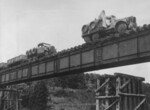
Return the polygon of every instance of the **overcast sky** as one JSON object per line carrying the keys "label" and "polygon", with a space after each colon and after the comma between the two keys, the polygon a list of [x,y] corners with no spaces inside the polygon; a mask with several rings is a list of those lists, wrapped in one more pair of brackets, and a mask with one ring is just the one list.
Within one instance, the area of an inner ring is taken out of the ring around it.
{"label": "overcast sky", "polygon": [[[119,18],[130,16],[136,16],[138,25],[150,24],[150,17],[149,13],[150,7],[150,0],[143,0],[145,1],[139,0],[0,0],[0,62],[4,62],[11,58],[20,54],[24,54],[28,50],[38,45],[38,43],[43,42],[49,43],[55,46],[59,50],[65,49],[76,46],[85,42],[83,40],[81,37],[81,29],[84,24],[88,23],[98,17],[98,16],[102,10],[106,10],[105,11],[107,15],[114,15]],[[147,82],[150,82],[150,62],[145,64],[135,65],[112,69],[102,70],[104,71],[98,71],[98,73],[110,73],[119,72],[136,75],[145,77]]]}

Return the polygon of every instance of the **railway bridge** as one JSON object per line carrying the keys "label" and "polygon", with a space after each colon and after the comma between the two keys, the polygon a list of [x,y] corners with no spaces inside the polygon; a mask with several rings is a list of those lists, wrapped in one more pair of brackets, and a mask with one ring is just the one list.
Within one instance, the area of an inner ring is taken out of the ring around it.
{"label": "railway bridge", "polygon": [[142,27],[142,29],[136,32],[132,32],[128,34],[122,35],[120,37],[114,36],[113,38],[106,40],[103,42],[99,41],[91,44],[85,44],[77,46],[73,48],[68,49],[64,51],[58,52],[56,55],[43,58],[44,59],[37,60],[33,62],[24,63],[20,65],[0,71],[0,87],[4,87],[10,85],[33,81],[50,78],[63,76],[64,75],[75,74],[83,72],[86,72],[94,70],[100,70],[106,68],[116,67],[121,66],[134,64],[148,62],[150,61],[150,28],[146,28]]}
{"label": "railway bridge", "polygon": [[150,29],[146,29],[142,28],[144,29],[140,31],[135,33],[132,33],[118,37],[114,37],[111,39],[107,40],[104,42],[99,42],[101,41],[91,44],[85,44],[77,46],[73,48],[68,49],[64,51],[58,52],[57,55],[43,58],[43,59],[32,62],[26,63],[21,64],[21,65],[10,68],[5,69],[1,71],[0,72],[0,78],[1,76],[0,83],[1,81],[0,86],[5,86],[15,84],[43,79],[57,77],[68,74],[72,74],[91,71],[94,70],[100,70],[106,68],[116,67],[121,66],[135,64],[139,63],[148,62],[150,61]]}

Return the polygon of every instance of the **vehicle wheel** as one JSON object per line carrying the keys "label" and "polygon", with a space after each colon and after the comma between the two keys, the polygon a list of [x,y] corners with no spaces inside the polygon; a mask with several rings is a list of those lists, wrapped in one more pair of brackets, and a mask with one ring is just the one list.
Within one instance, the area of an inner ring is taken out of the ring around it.
{"label": "vehicle wheel", "polygon": [[125,22],[121,21],[117,23],[115,27],[116,31],[120,34],[122,34],[126,32],[127,28],[127,24]]}
{"label": "vehicle wheel", "polygon": [[50,53],[47,51],[43,52],[45,53],[45,57],[46,56]]}
{"label": "vehicle wheel", "polygon": [[95,30],[96,26],[96,22],[92,21],[89,26],[90,26],[90,30]]}
{"label": "vehicle wheel", "polygon": [[93,34],[92,37],[92,41],[94,42],[98,41],[100,37],[99,34]]}
{"label": "vehicle wheel", "polygon": [[83,38],[86,43],[91,43],[92,42],[90,37],[88,36]]}
{"label": "vehicle wheel", "polygon": [[83,34],[87,34],[88,30],[89,30],[89,26],[88,25],[84,25],[82,28],[82,32]]}

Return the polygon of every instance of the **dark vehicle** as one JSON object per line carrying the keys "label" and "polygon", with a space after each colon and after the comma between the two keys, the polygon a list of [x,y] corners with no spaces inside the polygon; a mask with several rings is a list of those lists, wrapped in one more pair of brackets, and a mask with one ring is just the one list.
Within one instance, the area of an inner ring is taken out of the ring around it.
{"label": "dark vehicle", "polygon": [[28,59],[34,61],[45,56],[50,55],[56,54],[56,50],[55,47],[49,44],[45,43],[42,43],[38,44],[38,46],[32,49],[31,49],[28,51],[26,53]]}
{"label": "dark vehicle", "polygon": [[25,55],[19,55],[19,56],[12,58],[8,60],[7,59],[7,64],[8,66],[12,66],[20,64],[23,62],[27,61],[27,56]]}
{"label": "dark vehicle", "polygon": [[0,62],[0,70],[1,70],[7,67],[7,63],[2,62],[1,64]]}

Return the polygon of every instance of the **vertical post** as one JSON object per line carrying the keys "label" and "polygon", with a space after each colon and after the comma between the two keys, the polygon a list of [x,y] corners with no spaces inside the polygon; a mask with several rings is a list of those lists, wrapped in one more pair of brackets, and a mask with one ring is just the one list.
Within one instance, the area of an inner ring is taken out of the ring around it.
{"label": "vertical post", "polygon": [[[140,89],[139,94],[143,94],[142,82],[143,81],[139,80],[139,91]],[[145,109],[144,103],[140,108],[139,110]],[[140,99],[139,97],[140,102],[144,99],[140,97]]]}
{"label": "vertical post", "polygon": [[[96,110],[100,110],[99,106],[100,107],[99,103],[100,105],[99,100],[100,99],[96,99]],[[100,85],[100,81],[101,80],[97,79],[97,89]],[[96,96],[100,95],[100,93],[96,93]]]}
{"label": "vertical post", "polygon": [[[124,97],[124,103],[123,101],[124,106],[124,110],[128,110],[128,102],[127,104],[128,100],[127,102],[127,96],[121,96]],[[126,82],[126,78],[124,76],[123,81],[124,84]],[[127,93],[127,87],[125,87],[124,90],[125,93]]]}
{"label": "vertical post", "polygon": [[[133,93],[136,94],[136,84],[135,86],[136,80],[135,79],[132,81]],[[136,97],[133,97],[133,110],[135,108],[137,103],[136,102]]]}
{"label": "vertical post", "polygon": [[[6,109],[9,107],[10,103],[11,102],[7,99],[9,99],[9,95],[10,95],[8,91],[6,91]],[[8,85],[6,89],[9,89]]]}
{"label": "vertical post", "polygon": [[16,92],[16,110],[18,110],[18,92]]}
{"label": "vertical post", "polygon": [[[119,75],[116,80],[116,96],[120,96],[119,93],[120,93],[120,89],[121,83]],[[120,110],[120,99],[116,105],[116,110]]]}
{"label": "vertical post", "polygon": [[[137,80],[137,94],[141,94],[140,82],[141,81]],[[139,97],[137,97],[137,103],[139,104],[141,100],[141,98]],[[138,109],[140,110],[140,108]]]}
{"label": "vertical post", "polygon": [[[109,94],[109,83],[107,83],[105,87],[105,96],[108,96]],[[109,99],[105,99],[105,107],[107,108],[109,105]],[[108,79],[105,79],[106,82]]]}
{"label": "vertical post", "polygon": [[4,104],[3,109],[5,109],[6,103],[5,97],[6,93],[4,90],[4,95],[3,100],[4,98]]}
{"label": "vertical post", "polygon": [[[139,86],[138,85],[138,80],[136,80],[134,81],[135,87],[135,93],[138,94],[139,87],[138,89]],[[137,97],[135,97],[136,103],[135,101],[136,105],[134,106],[137,106],[139,102],[139,98]]]}
{"label": "vertical post", "polygon": [[[128,99],[129,103],[128,101],[129,105],[127,106],[129,106],[129,110],[132,110],[133,109],[132,100],[132,96],[128,96],[129,100]],[[131,94],[132,94],[132,90],[131,83],[129,83],[128,86],[128,93]]]}
{"label": "vertical post", "polygon": [[8,101],[9,97],[8,99],[9,95],[8,91],[6,91],[6,109],[9,107],[10,103],[9,99]]}

